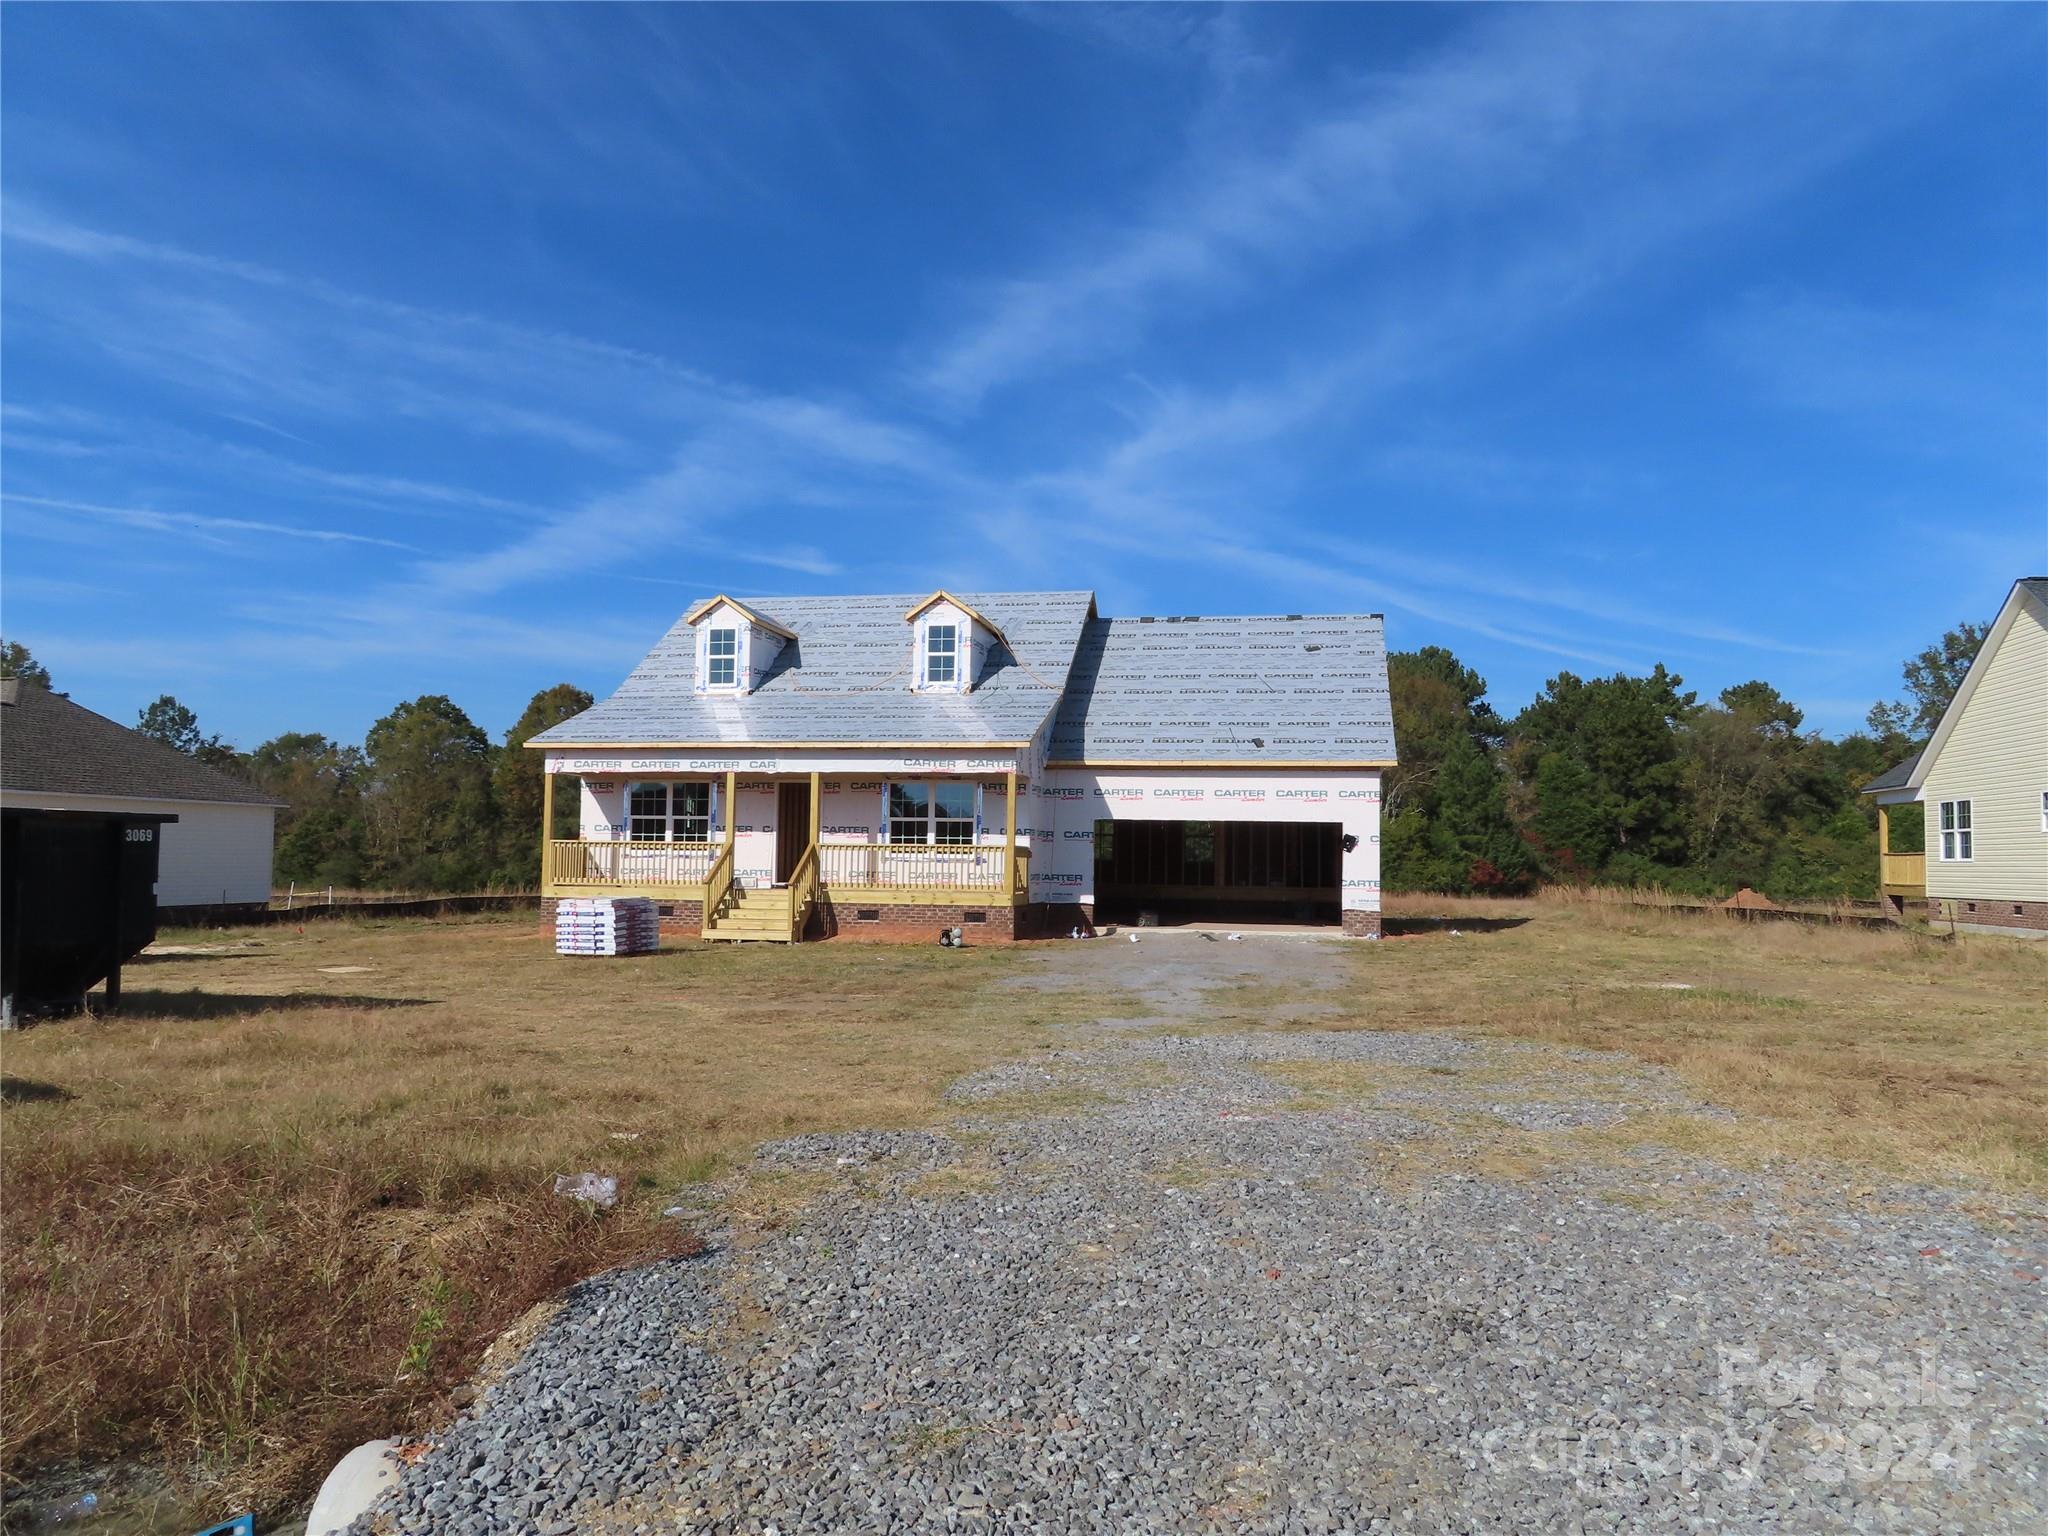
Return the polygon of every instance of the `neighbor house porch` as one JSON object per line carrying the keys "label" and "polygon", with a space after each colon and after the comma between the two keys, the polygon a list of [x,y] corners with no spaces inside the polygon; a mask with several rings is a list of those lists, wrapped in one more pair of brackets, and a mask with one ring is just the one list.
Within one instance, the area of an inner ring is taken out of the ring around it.
{"label": "neighbor house porch", "polygon": [[[876,922],[884,911],[905,922],[904,909],[929,909],[935,920],[952,911],[982,922],[990,908],[1003,909],[1003,932],[1028,895],[1030,850],[1017,837],[1017,774],[1007,771],[999,784],[977,776],[870,779],[824,773],[764,774],[728,771],[720,778],[680,775],[638,778],[604,788],[619,813],[583,820],[583,837],[543,839],[543,897],[644,896],[696,915],[703,938],[795,942],[810,932],[834,932],[842,909]],[[544,774],[543,825],[554,827],[555,774]],[[1002,832],[993,831],[994,793],[1001,795]]]}
{"label": "neighbor house porch", "polygon": [[1922,903],[1927,896],[1925,851],[1893,852],[1890,810],[1894,804],[1908,805],[1914,825],[1918,826],[1922,813],[1916,796],[1910,799],[1880,800],[1877,805],[1879,857],[1878,901],[1889,912],[1903,912],[1907,903]]}

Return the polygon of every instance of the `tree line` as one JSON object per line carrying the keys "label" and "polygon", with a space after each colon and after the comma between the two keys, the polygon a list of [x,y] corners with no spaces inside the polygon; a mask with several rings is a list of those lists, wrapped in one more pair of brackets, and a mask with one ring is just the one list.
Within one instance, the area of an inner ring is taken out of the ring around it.
{"label": "tree line", "polygon": [[[1862,730],[1834,740],[1803,730],[1803,713],[1767,681],[1745,681],[1705,703],[1660,665],[1647,675],[1587,679],[1562,671],[1511,719],[1488,703],[1484,679],[1442,646],[1392,654],[1389,669],[1399,765],[1385,775],[1381,878],[1388,890],[1454,893],[1517,892],[1546,881],[1652,885],[1686,895],[1725,896],[1745,885],[1778,900],[1868,897],[1878,880],[1876,814],[1860,789],[1928,738],[1982,643],[1988,625],[1965,623],[1903,664],[1905,697],[1873,705]],[[1921,823],[1907,816],[1892,827],[1893,852],[1920,851]]]}
{"label": "tree line", "polygon": [[[1905,698],[1873,705],[1863,730],[1834,741],[1804,730],[1802,712],[1765,681],[1743,682],[1704,704],[1669,671],[1586,679],[1561,671],[1512,719],[1495,712],[1482,677],[1442,646],[1392,654],[1388,662],[1399,764],[1385,775],[1381,878],[1390,891],[1517,893],[1545,881],[1645,884],[1706,897],[1747,885],[1779,900],[1868,896],[1877,881],[1875,813],[1858,791],[1929,735],[1980,646],[1988,625],[1964,624],[1904,664]],[[373,725],[359,747],[309,732],[285,732],[245,753],[202,731],[194,712],[166,694],[141,711],[136,729],[268,791],[281,802],[273,875],[280,884],[431,890],[531,887],[536,882],[542,799],[540,755],[522,749],[529,737],[590,707],[591,693],[564,682],[538,692],[498,745],[444,694],[403,702]],[[16,642],[0,643],[0,673],[49,688],[49,672]],[[1892,829],[1897,851],[1918,851],[1921,824],[1908,816]]]}

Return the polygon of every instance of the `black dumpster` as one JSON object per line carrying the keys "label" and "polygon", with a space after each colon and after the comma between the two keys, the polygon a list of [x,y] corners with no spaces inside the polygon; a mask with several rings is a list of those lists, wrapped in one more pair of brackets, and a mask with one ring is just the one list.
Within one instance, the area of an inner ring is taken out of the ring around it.
{"label": "black dumpster", "polygon": [[178,821],[176,815],[0,807],[0,978],[0,1011],[9,1027],[31,1017],[80,1009],[87,990],[105,980],[109,1006],[118,1005],[121,965],[155,938],[156,886],[162,824]]}

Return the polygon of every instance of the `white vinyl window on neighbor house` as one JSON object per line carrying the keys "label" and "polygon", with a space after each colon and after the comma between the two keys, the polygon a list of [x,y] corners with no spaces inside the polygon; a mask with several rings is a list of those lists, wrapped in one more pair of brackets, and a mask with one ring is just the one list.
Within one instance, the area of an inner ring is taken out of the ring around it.
{"label": "white vinyl window on neighbor house", "polygon": [[926,683],[934,685],[954,684],[957,676],[957,655],[958,635],[957,626],[950,624],[931,624],[926,629]]}
{"label": "white vinyl window on neighbor house", "polygon": [[1942,861],[1971,861],[1973,856],[1972,801],[1966,799],[1939,802],[1940,831],[1940,857]]}
{"label": "white vinyl window on neighbor house", "polygon": [[710,785],[706,783],[643,782],[629,786],[629,837],[631,841],[710,842]]}
{"label": "white vinyl window on neighbor house", "polygon": [[972,845],[975,836],[974,787],[971,783],[891,783],[889,787],[888,842],[893,845]]}
{"label": "white vinyl window on neighbor house", "polygon": [[736,685],[737,671],[737,646],[738,632],[736,628],[715,628],[708,631],[707,650],[707,685],[713,687],[730,687]]}

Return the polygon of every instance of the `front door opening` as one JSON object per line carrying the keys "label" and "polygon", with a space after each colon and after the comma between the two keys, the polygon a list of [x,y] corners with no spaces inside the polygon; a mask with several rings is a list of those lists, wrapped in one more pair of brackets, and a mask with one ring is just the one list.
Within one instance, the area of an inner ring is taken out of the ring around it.
{"label": "front door opening", "polygon": [[779,783],[777,797],[775,882],[779,885],[787,883],[808,845],[810,818],[810,785],[806,780]]}
{"label": "front door opening", "polygon": [[1233,822],[1098,820],[1094,826],[1096,921],[1133,923],[1149,912],[1162,924],[1216,923],[1336,926],[1340,921],[1342,827],[1333,823]]}

